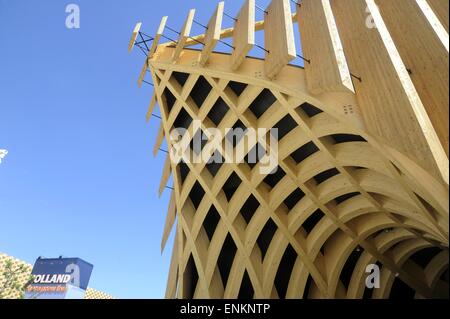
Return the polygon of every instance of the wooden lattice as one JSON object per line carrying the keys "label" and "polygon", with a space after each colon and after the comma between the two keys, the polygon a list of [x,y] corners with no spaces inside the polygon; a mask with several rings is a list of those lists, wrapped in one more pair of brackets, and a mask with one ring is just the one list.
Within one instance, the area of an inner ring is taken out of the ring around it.
{"label": "wooden lattice", "polygon": [[[339,2],[304,0],[306,17],[328,20],[328,27],[310,28],[305,21],[303,44],[314,45],[310,37],[326,36],[321,43],[323,49],[309,48],[304,52],[318,52],[303,68],[287,65],[286,56],[270,56],[270,74],[266,74],[268,59],[238,58],[234,55],[191,49],[187,47],[207,39],[204,35],[184,38],[182,47],[173,43],[162,43],[145,62],[154,83],[154,94],[148,115],[149,119],[157,101],[162,119],[154,151],[158,150],[165,136],[171,149],[170,132],[179,125],[187,128],[191,137],[217,127],[225,137],[227,128],[279,128],[278,168],[275,174],[261,174],[259,169],[266,158],[255,164],[245,162],[216,164],[183,162],[174,164],[167,155],[160,187],[161,193],[172,173],[174,184],[163,237],[162,248],[176,219],[176,233],[166,297],[191,298],[388,298],[398,286],[406,284],[418,298],[447,297],[448,281],[442,275],[448,268],[448,177],[448,156],[443,143],[447,138],[432,128],[446,126],[425,115],[429,105],[418,83],[428,75],[415,68],[410,78],[402,61],[405,42],[396,52],[381,15],[388,3],[384,1],[355,0]],[[351,34],[339,37],[339,29],[352,32],[343,20],[345,5],[349,12],[374,15],[375,28],[365,52]],[[374,67],[383,62],[386,76],[397,75],[385,81],[397,89],[373,100],[373,93],[388,89],[375,81],[384,75],[364,63],[376,50],[380,55]],[[365,285],[366,265],[377,263],[381,268],[380,289],[368,290]],[[406,108],[395,113],[376,116],[370,106],[388,109],[395,102]],[[318,58],[330,60],[330,75],[312,69]],[[286,9],[281,20],[272,15],[270,25],[281,23],[280,29],[286,29]],[[221,38],[233,36],[235,44],[240,35],[226,29],[221,32]],[[439,19],[425,15],[417,3],[417,19]],[[425,52],[417,46],[416,55],[438,55],[443,52]],[[262,30],[265,22],[241,23]],[[430,33],[428,42],[438,44],[439,36]],[[379,128],[393,123],[388,132],[381,134]],[[449,112],[447,106],[439,104],[438,111]],[[413,114],[421,119],[395,117]],[[414,129],[429,124],[427,132]],[[202,124],[194,131],[193,119]],[[245,10],[255,2],[246,0]],[[273,0],[280,7],[285,0]],[[216,149],[209,149],[208,155],[212,157]],[[235,147],[247,142],[243,137]],[[401,23],[404,17],[400,14],[396,16]],[[418,145],[408,145],[415,138]],[[398,136],[388,139],[397,130]],[[300,14],[292,16],[294,23]],[[248,151],[257,146],[247,145]],[[365,81],[376,87],[370,89]]]}

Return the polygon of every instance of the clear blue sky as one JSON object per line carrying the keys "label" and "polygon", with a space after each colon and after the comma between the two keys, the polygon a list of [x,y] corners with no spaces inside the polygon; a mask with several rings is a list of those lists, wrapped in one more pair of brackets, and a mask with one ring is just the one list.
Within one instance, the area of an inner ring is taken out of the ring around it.
{"label": "clear blue sky", "polygon": [[[135,83],[143,63],[143,55],[136,49],[131,55],[126,51],[131,32],[136,22],[143,21],[143,31],[148,34],[154,34],[162,15],[169,15],[168,25],[180,30],[189,8],[197,8],[196,19],[206,24],[218,1],[210,0],[94,0],[61,1],[0,0],[0,149],[6,149],[10,152],[0,165],[0,251],[32,263],[38,256],[53,257],[62,256],[82,258],[95,265],[90,286],[122,298],[163,298],[171,254],[173,234],[162,257],[159,250],[169,196],[168,190],[159,199],[157,193],[164,157],[162,153],[153,159],[152,150],[159,124],[155,118],[149,124],[145,123],[145,115],[151,95],[151,88],[144,85],[140,90]],[[67,29],[65,8],[70,2],[79,5],[81,13],[81,29]],[[230,0],[225,3],[225,12],[236,15],[242,0]],[[194,26],[194,34],[204,33],[201,27]],[[225,17],[224,27],[232,26],[232,22]],[[261,0],[257,3],[264,7],[269,1]],[[262,19],[262,13],[257,11],[257,18]],[[168,36],[176,38],[174,34],[166,31]]]}

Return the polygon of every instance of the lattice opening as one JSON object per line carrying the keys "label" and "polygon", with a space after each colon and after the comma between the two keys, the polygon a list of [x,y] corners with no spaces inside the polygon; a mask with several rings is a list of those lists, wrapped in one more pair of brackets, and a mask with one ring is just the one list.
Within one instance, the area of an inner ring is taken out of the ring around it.
{"label": "lattice opening", "polygon": [[278,139],[279,141],[285,136],[292,130],[297,127],[297,123],[288,113],[287,115],[276,124],[272,127],[278,129]]}
{"label": "lattice opening", "polygon": [[427,247],[416,252],[412,255],[410,257],[411,260],[424,269],[435,256],[443,250],[437,247]]}
{"label": "lattice opening", "polygon": [[229,109],[228,105],[223,100],[220,96],[211,109],[207,116],[216,126],[217,127],[225,116]]}
{"label": "lattice opening", "polygon": [[220,253],[217,263],[223,284],[224,287],[226,287],[229,275],[233,262],[236,252],[237,248],[230,234],[228,234],[225,240]]}
{"label": "lattice opening", "polygon": [[193,152],[198,155],[200,155],[204,147],[208,142],[208,140],[206,136],[200,128],[194,135],[190,143],[190,147]]}
{"label": "lattice opening", "polygon": [[306,102],[305,102],[298,107],[298,110],[300,110],[304,113],[310,118],[311,118],[323,112],[323,111],[316,107]]}
{"label": "lattice opening", "polygon": [[165,88],[163,92],[163,95],[166,102],[167,112],[167,114],[171,114],[170,113],[176,101],[176,99],[174,95],[172,93],[168,88]]}
{"label": "lattice opening", "polygon": [[187,263],[185,271],[183,275],[183,287],[184,289],[183,296],[187,298],[188,299],[192,299],[194,296],[198,280],[198,273],[192,254],[191,254]]}
{"label": "lattice opening", "polygon": [[307,234],[309,234],[317,224],[325,215],[320,209],[318,209],[306,219],[302,225],[303,229],[305,230]]}
{"label": "lattice opening", "polygon": [[254,289],[249,276],[247,270],[245,270],[241,284],[238,296],[238,299],[253,299],[254,295]]}
{"label": "lattice opening", "polygon": [[251,194],[250,195],[242,207],[241,206],[240,212],[245,221],[246,221],[247,225],[249,224],[251,219],[256,211],[259,207],[260,205],[258,201],[254,196],[255,195]]}
{"label": "lattice opening", "polygon": [[290,155],[293,160],[298,164],[313,154],[319,151],[319,148],[311,141],[299,148]]}
{"label": "lattice opening", "polygon": [[309,275],[305,285],[304,291],[302,299],[308,299],[310,290],[312,285],[313,280],[311,275]]}
{"label": "lattice opening", "polygon": [[239,82],[231,81],[228,83],[228,87],[239,97],[242,93],[247,87],[247,84]]}
{"label": "lattice opening", "polygon": [[266,89],[264,89],[252,103],[248,107],[255,116],[257,118],[261,117],[272,105],[276,101],[276,97],[272,94],[270,90]]}
{"label": "lattice opening", "polygon": [[281,167],[278,166],[274,171],[273,173],[269,174],[265,177],[263,181],[269,186],[272,188],[274,188],[277,183],[283,179],[283,178],[286,174]]}
{"label": "lattice opening", "polygon": [[265,156],[266,152],[262,145],[258,143],[257,143],[247,154],[244,159],[245,163],[247,163],[250,167],[252,169],[256,166],[260,159],[261,159]]}
{"label": "lattice opening", "polygon": [[187,130],[192,122],[192,118],[183,107],[178,114],[173,124],[173,129],[183,128]]}
{"label": "lattice opening", "polygon": [[447,268],[442,274],[440,277],[440,281],[441,280],[447,283],[448,285],[449,281],[449,268]]}
{"label": "lattice opening", "polygon": [[189,168],[187,164],[183,161],[179,161],[181,162],[177,165],[180,176],[180,180],[182,186],[184,182],[189,173]]}
{"label": "lattice opening", "polygon": [[360,257],[364,250],[360,247],[355,248],[348,257],[340,274],[340,280],[347,289],[349,284],[355,267]]}
{"label": "lattice opening", "polygon": [[359,192],[351,192],[353,193],[348,193],[337,197],[334,199],[336,203],[336,204],[340,204],[356,196],[361,195],[361,193]]}
{"label": "lattice opening", "polygon": [[189,76],[189,74],[187,73],[179,72],[175,71],[172,73],[172,77],[174,77],[176,81],[181,85],[179,86],[184,86]]}
{"label": "lattice opening", "polygon": [[230,201],[230,200],[241,183],[242,182],[241,180],[235,172],[233,172],[230,176],[225,183],[222,188],[228,201]]}
{"label": "lattice opening", "polygon": [[202,76],[200,76],[197,81],[192,90],[190,94],[191,97],[200,109],[203,104],[203,103],[209,94],[212,88],[212,87],[206,79]]}
{"label": "lattice opening", "polygon": [[[215,177],[218,171],[219,171],[223,164],[225,160],[218,150],[216,150],[213,155],[205,166],[213,177]],[[216,158],[221,160],[218,162],[214,161]]]}
{"label": "lattice opening", "polygon": [[435,219],[433,220],[438,220],[438,214],[434,208],[424,199],[421,196],[416,193],[414,193],[422,204],[426,209],[429,214]]}
{"label": "lattice opening", "polygon": [[205,192],[201,186],[198,181],[196,181],[189,194],[189,198],[190,198],[196,210],[198,208],[205,193]]}
{"label": "lattice opening", "polygon": [[331,135],[332,140],[337,144],[345,143],[350,142],[367,142],[364,138],[358,135],[348,134],[335,134]]}
{"label": "lattice opening", "polygon": [[247,127],[239,120],[238,119],[232,128],[226,135],[227,140],[231,143],[232,143],[233,147],[237,147],[236,146],[245,135],[247,131]]}
{"label": "lattice opening", "polygon": [[290,278],[297,256],[297,254],[293,247],[289,243],[284,253],[277,271],[274,284],[280,299],[285,299]]}
{"label": "lattice opening", "polygon": [[283,202],[290,211],[305,195],[303,191],[300,189],[298,188],[290,194]]}
{"label": "lattice opening", "polygon": [[220,220],[220,215],[214,205],[212,205],[209,210],[204,220],[203,225],[204,228],[210,241],[212,240],[213,235]]}
{"label": "lattice opening", "polygon": [[338,170],[336,168],[332,168],[332,169],[327,170],[316,175],[313,179],[316,181],[317,185],[318,185],[331,178],[336,175],[340,174]]}
{"label": "lattice opening", "polygon": [[269,218],[258,237],[257,242],[259,249],[260,247],[262,261],[263,261],[268,248],[277,229],[276,225],[271,218]]}
{"label": "lattice opening", "polygon": [[405,283],[398,277],[397,276],[394,281],[390,292],[389,299],[414,299],[415,294],[415,290],[413,289]]}

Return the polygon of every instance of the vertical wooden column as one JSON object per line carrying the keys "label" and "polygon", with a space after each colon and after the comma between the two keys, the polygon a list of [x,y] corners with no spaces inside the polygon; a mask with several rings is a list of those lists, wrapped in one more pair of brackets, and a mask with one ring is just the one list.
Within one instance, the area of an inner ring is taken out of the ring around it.
{"label": "vertical wooden column", "polygon": [[426,1],[433,10],[436,15],[448,33],[449,31],[449,0],[423,0]]}
{"label": "vertical wooden column", "polygon": [[299,29],[301,36],[301,41],[304,55],[310,62],[305,62],[305,71],[308,90],[313,94],[320,94],[326,92],[347,92],[354,93],[354,89],[339,35],[329,0],[303,0],[301,6],[297,6],[297,16]]}
{"label": "vertical wooden column", "polygon": [[185,46],[186,42],[189,37],[193,22],[195,13],[195,9],[191,9],[187,17],[179,36],[175,51],[173,56],[172,59],[174,61],[178,60],[179,57],[181,53]]}
{"label": "vertical wooden column", "polygon": [[411,78],[437,134],[448,156],[449,130],[448,118],[449,114],[449,59],[448,52],[435,32],[430,21],[433,17],[428,17],[432,12],[423,11],[416,1],[401,1],[377,0],[378,7],[404,63],[411,73]]}
{"label": "vertical wooden column", "polygon": [[265,74],[268,78],[272,79],[280,72],[283,67],[296,57],[295,43],[293,33],[292,15],[289,0],[273,0],[266,9],[264,22],[265,42],[265,49],[267,50],[265,60]]}
{"label": "vertical wooden column", "polygon": [[205,65],[211,53],[220,39],[221,33],[222,22],[224,10],[224,1],[218,3],[217,7],[215,12],[211,18],[207,26],[207,30],[205,35],[204,46],[201,55],[200,61],[200,65]]}
{"label": "vertical wooden column", "polygon": [[383,138],[385,142],[391,145],[408,156],[436,177],[448,183],[448,158],[429,117],[395,45],[388,31],[377,6],[373,0],[332,0],[332,7],[349,66],[350,70],[362,78],[362,82],[354,81],[357,100],[361,110],[368,131]]}
{"label": "vertical wooden column", "polygon": [[159,44],[159,40],[160,40],[165,28],[167,21],[168,17],[166,16],[164,16],[161,20],[160,24],[156,33],[153,40],[148,57],[148,58],[152,58],[152,57],[156,51],[157,48]]}
{"label": "vertical wooden column", "polygon": [[231,58],[231,67],[233,71],[237,70],[248,53],[253,47],[255,43],[255,0],[246,0],[238,15],[237,15],[233,33],[233,43],[234,49]]}

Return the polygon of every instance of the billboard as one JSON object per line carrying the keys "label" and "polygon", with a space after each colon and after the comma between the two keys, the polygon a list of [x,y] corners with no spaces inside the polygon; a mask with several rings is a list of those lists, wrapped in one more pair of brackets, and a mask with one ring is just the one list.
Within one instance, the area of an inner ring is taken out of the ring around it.
{"label": "billboard", "polygon": [[32,271],[33,279],[32,283],[28,286],[25,295],[25,299],[84,299],[85,294],[90,278],[93,269],[93,265],[79,258],[38,258],[35,263]]}

